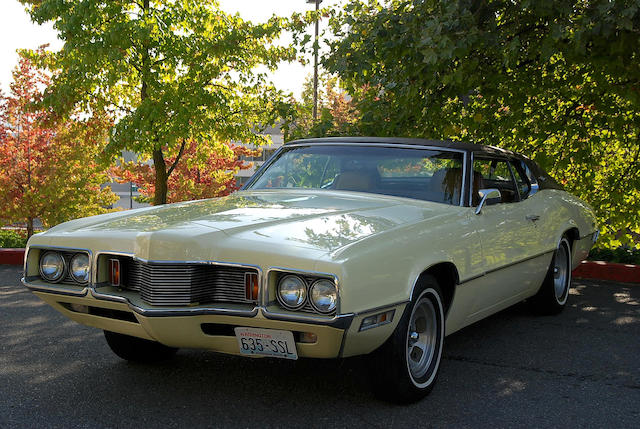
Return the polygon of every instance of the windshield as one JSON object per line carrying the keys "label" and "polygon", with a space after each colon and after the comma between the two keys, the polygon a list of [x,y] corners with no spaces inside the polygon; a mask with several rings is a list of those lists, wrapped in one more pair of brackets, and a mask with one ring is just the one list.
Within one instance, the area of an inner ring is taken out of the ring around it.
{"label": "windshield", "polygon": [[398,148],[392,147],[357,145],[311,145],[286,147],[253,180],[246,189],[287,188],[302,188],[355,191],[403,197],[459,205],[462,183],[463,157],[462,153],[442,149]]}

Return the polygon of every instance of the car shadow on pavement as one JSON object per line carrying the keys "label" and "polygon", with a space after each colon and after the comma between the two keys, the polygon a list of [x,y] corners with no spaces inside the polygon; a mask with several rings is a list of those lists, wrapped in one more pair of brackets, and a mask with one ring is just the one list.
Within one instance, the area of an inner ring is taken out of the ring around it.
{"label": "car shadow on pavement", "polygon": [[[404,408],[379,402],[369,391],[369,379],[376,376],[365,357],[336,360],[302,359],[295,362],[269,358],[250,359],[197,350],[181,350],[173,359],[152,366],[125,363],[110,352],[100,331],[70,322],[30,294],[0,267],[0,392],[0,410],[7,427],[35,426],[124,427],[252,426],[273,427],[288,426],[389,427],[410,425],[471,427],[524,425],[532,421],[540,426],[589,425],[622,424],[637,421],[640,398],[640,374],[637,357],[640,353],[640,286],[574,280],[569,306],[559,316],[535,317],[525,304],[516,305],[448,337],[439,380],[429,398]],[[606,416],[590,405],[595,398],[609,410]]]}

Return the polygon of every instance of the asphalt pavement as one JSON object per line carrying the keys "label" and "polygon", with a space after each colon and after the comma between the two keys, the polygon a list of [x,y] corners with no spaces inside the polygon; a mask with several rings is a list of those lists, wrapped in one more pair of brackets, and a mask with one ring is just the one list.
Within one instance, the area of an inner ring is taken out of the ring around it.
{"label": "asphalt pavement", "polygon": [[619,284],[600,281],[574,280],[568,307],[558,316],[539,317],[531,314],[525,305],[517,305],[448,337],[439,379],[431,394],[419,403],[408,406],[388,405],[372,397],[367,382],[373,376],[363,358],[291,361],[234,357],[198,350],[181,350],[173,360],[152,366],[133,365],[120,360],[108,349],[101,331],[71,322],[39,300],[19,283],[20,269],[0,264],[0,428],[71,427],[101,428],[298,427],[406,427],[479,427],[591,427],[640,428],[640,285]]}

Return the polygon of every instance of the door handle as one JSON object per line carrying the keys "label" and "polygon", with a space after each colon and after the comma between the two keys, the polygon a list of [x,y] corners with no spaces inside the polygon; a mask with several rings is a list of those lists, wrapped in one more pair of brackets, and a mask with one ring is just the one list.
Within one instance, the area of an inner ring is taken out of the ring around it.
{"label": "door handle", "polygon": [[526,219],[531,221],[534,222],[535,222],[540,219],[540,216],[538,215],[531,214],[526,216]]}

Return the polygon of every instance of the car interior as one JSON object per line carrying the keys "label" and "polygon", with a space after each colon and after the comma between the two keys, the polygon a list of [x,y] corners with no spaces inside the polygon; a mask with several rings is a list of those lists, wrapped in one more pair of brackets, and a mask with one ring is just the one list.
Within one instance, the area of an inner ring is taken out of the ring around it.
{"label": "car interior", "polygon": [[[432,201],[458,205],[462,186],[462,169],[457,167],[439,169],[430,177],[398,177],[382,178],[376,169],[370,169],[362,168],[343,171],[337,174],[330,189],[377,193]],[[484,163],[487,165],[478,165],[478,169],[485,171],[485,175],[474,167],[472,185],[472,205],[477,206],[480,201],[478,190],[492,188],[498,189],[501,193],[502,203],[510,203],[519,201],[519,196],[513,179],[509,171],[505,160],[487,159],[477,159],[478,164]],[[499,174],[502,167],[503,173]],[[507,177],[505,172],[509,172]]]}
{"label": "car interior", "polygon": [[[365,157],[355,152],[340,154],[330,152],[322,153],[323,148],[319,148],[317,153],[291,152],[289,164],[296,166],[292,171],[286,166],[273,167],[271,174],[260,179],[263,183],[259,183],[257,187],[305,187],[363,192],[403,197],[455,205],[459,205],[462,192],[463,178],[462,157],[458,154],[445,153],[392,158],[388,153],[381,152],[382,156],[369,151]],[[530,188],[525,175],[515,163],[503,158],[476,154],[473,162],[472,191],[471,204],[476,207],[480,201],[479,190],[493,188],[500,190],[502,203],[511,203],[526,198]]]}
{"label": "car interior", "polygon": [[462,168],[444,168],[438,170],[430,177],[388,177],[382,178],[376,169],[364,169],[345,171],[340,172],[334,180],[331,189],[367,192],[411,198],[459,205],[462,185]]}
{"label": "car interior", "polygon": [[478,193],[479,189],[488,189],[492,188],[500,190],[502,203],[510,203],[519,201],[520,197],[516,188],[512,173],[507,160],[502,159],[482,158],[475,158],[473,166],[474,170],[474,174],[472,200],[472,205],[477,206],[480,199]]}

